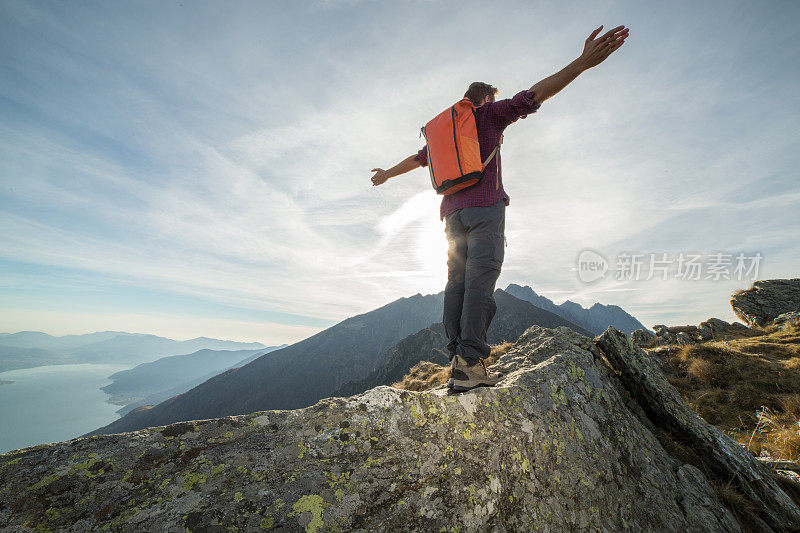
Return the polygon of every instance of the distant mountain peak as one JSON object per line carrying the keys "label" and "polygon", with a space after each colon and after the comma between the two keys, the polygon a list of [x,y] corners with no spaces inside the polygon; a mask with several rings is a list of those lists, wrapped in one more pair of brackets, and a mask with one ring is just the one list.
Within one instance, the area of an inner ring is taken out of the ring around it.
{"label": "distant mountain peak", "polygon": [[556,314],[584,328],[597,335],[603,332],[609,325],[629,334],[636,329],[647,329],[641,322],[617,305],[596,303],[587,309],[579,304],[568,299],[560,304],[555,304],[552,300],[537,294],[530,286],[521,286],[517,284],[511,284],[506,288],[507,292],[536,306]]}
{"label": "distant mountain peak", "polygon": [[[56,337],[39,331],[25,331],[0,336],[0,346],[6,355],[0,350],[0,368],[4,368],[4,361],[16,368],[22,368],[40,366],[44,364],[95,363],[101,362],[130,363],[136,364],[151,361],[165,356],[185,354],[204,348],[216,350],[259,349],[266,348],[262,343],[246,343],[201,337],[187,341],[179,341],[151,334],[110,331],[67,335]],[[46,354],[40,353],[36,355],[29,350],[46,350]]]}

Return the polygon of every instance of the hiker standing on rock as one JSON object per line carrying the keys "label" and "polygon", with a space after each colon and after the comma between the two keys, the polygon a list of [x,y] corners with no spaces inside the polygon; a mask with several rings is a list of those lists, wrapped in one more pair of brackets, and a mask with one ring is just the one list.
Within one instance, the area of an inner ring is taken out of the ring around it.
{"label": "hiker standing on rock", "polygon": [[475,82],[470,85],[462,100],[430,121],[422,130],[426,140],[426,146],[388,170],[377,168],[371,180],[376,187],[389,179],[422,166],[429,167],[433,187],[443,196],[440,211],[449,245],[447,262],[448,279],[444,294],[443,322],[448,340],[447,347],[451,363],[451,376],[448,385],[459,392],[483,385],[493,386],[502,376],[488,372],[483,360],[491,353],[485,335],[497,309],[493,295],[504,257],[505,209],[510,200],[503,187],[499,149],[503,132],[508,125],[537,111],[541,103],[559,92],[583,72],[598,65],[623,44],[629,33],[628,27],[618,26],[595,40],[602,28],[601,24],[585,41],[583,53],[563,69],[508,99],[495,101],[496,88],[487,83]]}

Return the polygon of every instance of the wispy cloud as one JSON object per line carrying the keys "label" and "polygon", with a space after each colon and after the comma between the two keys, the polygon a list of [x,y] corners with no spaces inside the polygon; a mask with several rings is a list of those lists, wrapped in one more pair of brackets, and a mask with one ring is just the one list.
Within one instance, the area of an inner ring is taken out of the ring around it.
{"label": "wispy cloud", "polygon": [[[451,4],[347,2],[154,5],[25,3],[5,2],[0,8],[0,178],[2,290],[10,303],[0,308],[0,329],[44,329],[87,323],[83,329],[126,329],[126,319],[158,331],[158,324],[133,317],[149,302],[170,317],[171,330],[208,334],[207,313],[220,313],[218,323],[249,338],[260,319],[266,326],[263,339],[308,332],[400,297],[443,289],[446,245],[436,197],[423,170],[371,187],[369,168],[390,166],[422,147],[418,128],[476,79],[496,83],[506,98],[561,68],[578,54],[585,35],[600,23],[630,25],[633,35],[621,51],[508,130],[503,147],[503,176],[512,199],[507,222],[508,247],[501,283],[531,283],[539,292],[584,303],[617,303],[646,321],[693,320],[709,313],[728,316],[726,296],[734,284],[649,283],[590,287],[580,284],[572,270],[579,250],[592,247],[610,256],[625,248],[651,252],[718,248],[765,251],[765,275],[796,275],[800,197],[796,177],[797,70],[785,68],[797,60],[791,5],[774,5],[765,11],[749,4],[661,6],[625,2],[585,3],[580,8],[509,1],[491,5],[475,2],[453,11]],[[142,293],[136,314],[117,309],[104,321],[101,303],[68,320],[42,303],[67,285],[100,292],[115,286]],[[502,35],[479,43],[463,62],[463,27],[503,27]],[[162,306],[185,297],[197,303],[192,309]],[[266,310],[281,317],[261,318]]]}

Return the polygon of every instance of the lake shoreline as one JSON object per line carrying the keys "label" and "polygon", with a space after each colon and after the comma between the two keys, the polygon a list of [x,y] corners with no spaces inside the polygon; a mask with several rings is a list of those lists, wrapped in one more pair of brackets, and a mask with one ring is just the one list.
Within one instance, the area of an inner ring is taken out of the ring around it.
{"label": "lake shoreline", "polygon": [[9,371],[0,374],[0,383],[12,381],[14,386],[0,386],[0,427],[14,429],[10,431],[0,431],[0,453],[42,444],[70,440],[119,419],[115,406],[106,402],[108,396],[101,388],[111,382],[109,375],[130,367],[126,365],[80,363],[63,365],[49,365]]}

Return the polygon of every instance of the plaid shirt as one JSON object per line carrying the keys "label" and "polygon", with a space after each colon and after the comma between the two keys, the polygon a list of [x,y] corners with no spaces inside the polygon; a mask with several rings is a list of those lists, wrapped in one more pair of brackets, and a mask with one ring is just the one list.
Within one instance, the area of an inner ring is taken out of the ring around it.
{"label": "plaid shirt", "polygon": [[[476,109],[476,122],[482,160],[486,159],[501,141],[504,129],[519,119],[535,112],[541,106],[530,98],[526,91],[521,91],[511,98],[487,103]],[[508,206],[510,201],[503,187],[500,155],[499,150],[483,171],[483,177],[478,184],[449,195],[443,196],[440,209],[440,219],[461,208],[479,206],[490,206],[502,199]],[[418,152],[415,158],[422,166],[427,166],[427,145]]]}

